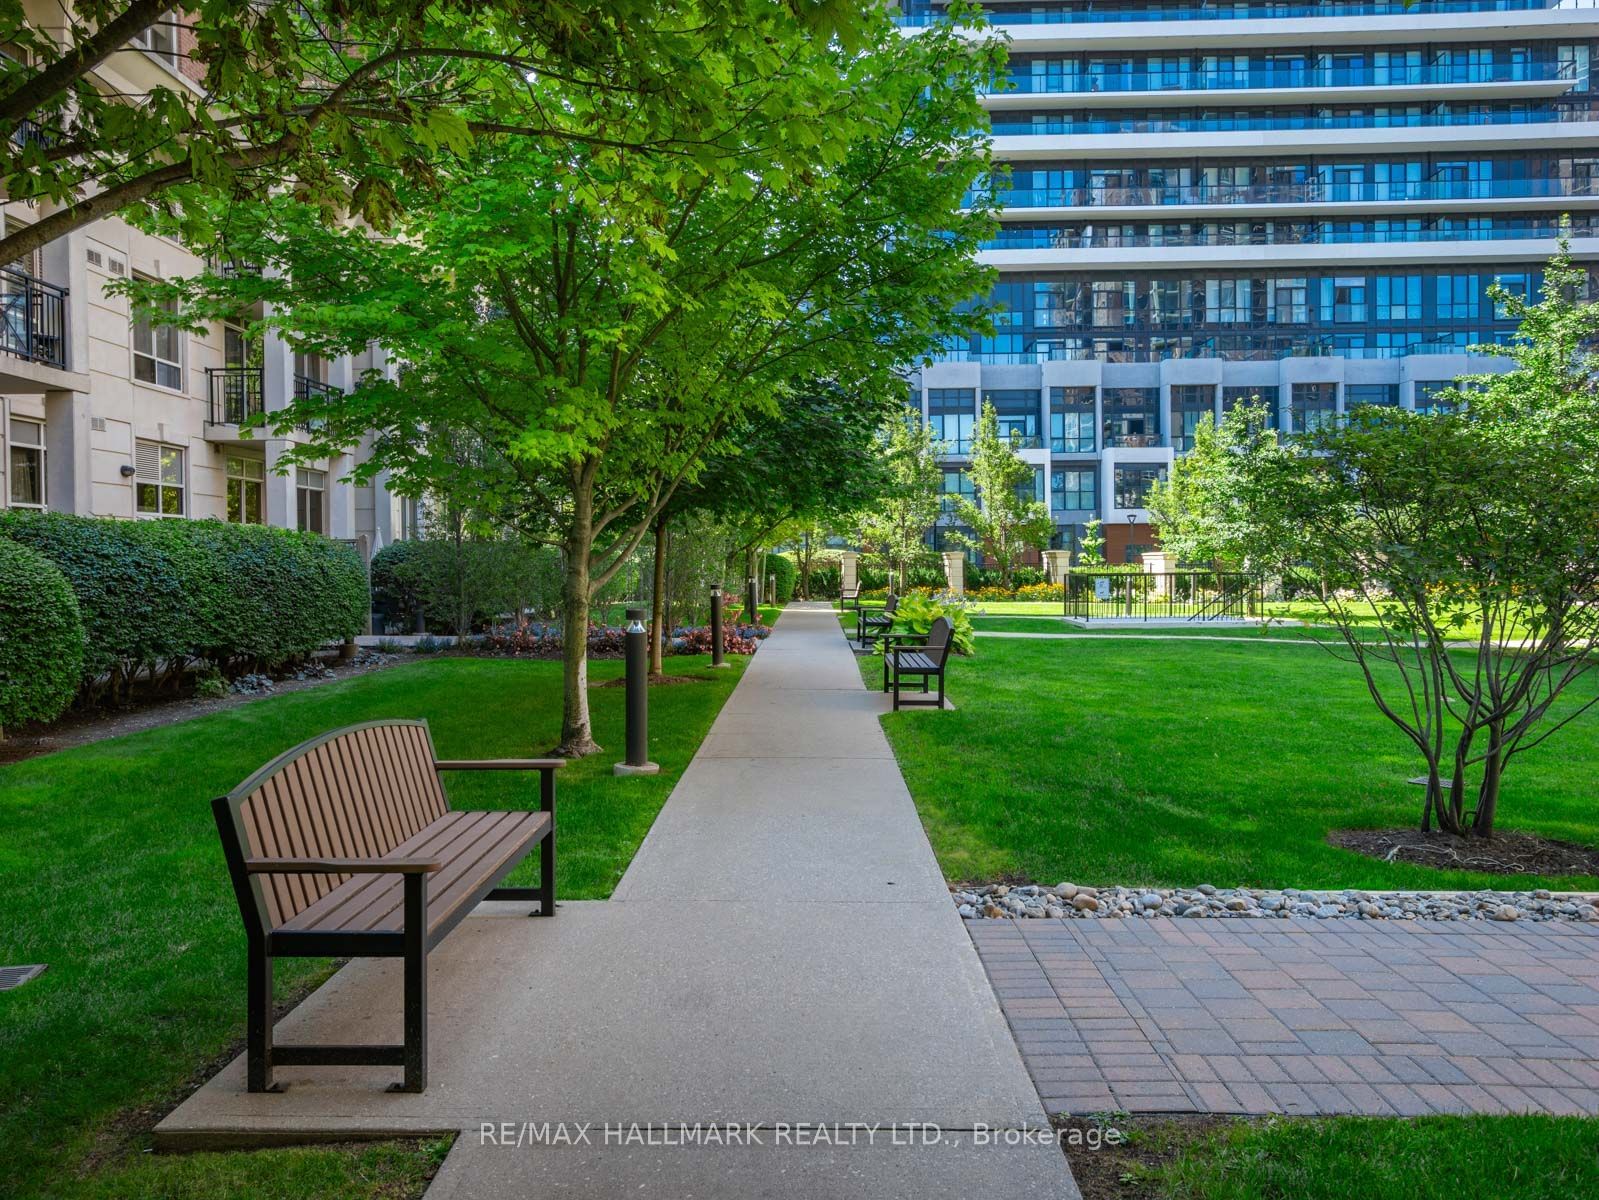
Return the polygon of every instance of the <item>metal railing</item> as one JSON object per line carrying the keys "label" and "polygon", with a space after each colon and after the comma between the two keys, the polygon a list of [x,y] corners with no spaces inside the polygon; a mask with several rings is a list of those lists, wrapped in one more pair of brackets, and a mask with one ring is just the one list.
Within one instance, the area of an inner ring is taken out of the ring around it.
{"label": "metal railing", "polygon": [[294,377],[294,388],[293,395],[296,400],[332,398],[343,395],[343,389],[335,385],[297,373]]}
{"label": "metal railing", "polygon": [[[1260,2],[1247,4],[1207,4],[1202,2],[1168,6],[1152,3],[1140,8],[1112,3],[1097,4],[1092,1],[1076,6],[1036,6],[1018,11],[990,6],[983,15],[995,25],[1082,24],[1166,21],[1210,21],[1215,20],[1423,15],[1437,13],[1512,12],[1594,7],[1599,0],[1428,0],[1410,5],[1400,0],[1370,0],[1360,3],[1337,4]],[[895,18],[902,27],[919,27],[933,24],[945,18],[943,9],[902,14]]]}
{"label": "metal railing", "polygon": [[12,268],[0,269],[0,352],[22,359],[64,369],[67,365],[66,309],[67,290]]}
{"label": "metal railing", "polygon": [[207,368],[210,424],[241,425],[265,413],[263,368],[258,367]]}
{"label": "metal railing", "polygon": [[1160,572],[1073,571],[1067,575],[1064,616],[1070,620],[1162,621],[1173,620],[1201,623],[1222,620],[1240,620],[1258,613],[1262,587],[1257,577],[1241,572],[1199,570]]}
{"label": "metal railing", "polygon": [[[1339,228],[1332,222],[1298,222],[1274,220],[1256,230],[1240,233],[1235,223],[1196,222],[1184,232],[1175,232],[1170,224],[1148,227],[1095,224],[1081,226],[1039,227],[1002,226],[997,234],[981,243],[982,250],[1153,248],[1196,246],[1212,247],[1377,244],[1422,244],[1509,240],[1554,240],[1562,230],[1556,221],[1530,221],[1523,224],[1455,229],[1406,227],[1402,218],[1377,218],[1389,222],[1389,228]],[[1574,222],[1569,233],[1575,238],[1599,236],[1592,222],[1584,218]]]}
{"label": "metal railing", "polygon": [[1101,94],[1181,91],[1423,86],[1576,81],[1575,63],[1548,61],[1510,61],[1501,63],[1376,63],[1360,66],[1316,67],[1260,67],[1237,69],[1078,72],[1049,74],[1013,74],[1003,77],[989,95],[1008,92],[1023,94]]}
{"label": "metal railing", "polygon": [[[1599,194],[1599,178],[1555,178],[1463,181],[1426,180],[1420,181],[1347,182],[1313,180],[1279,184],[1091,185],[1049,188],[1017,188],[1000,192],[997,199],[1006,207],[1141,207],[1249,204],[1288,204],[1592,197]],[[967,203],[977,200],[976,194],[970,194]]]}

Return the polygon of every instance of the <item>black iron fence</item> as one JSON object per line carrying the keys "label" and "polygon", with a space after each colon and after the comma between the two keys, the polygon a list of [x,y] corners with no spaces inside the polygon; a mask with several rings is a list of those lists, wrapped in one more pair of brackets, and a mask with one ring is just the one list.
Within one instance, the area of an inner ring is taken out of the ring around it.
{"label": "black iron fence", "polygon": [[1191,570],[1160,573],[1072,571],[1067,577],[1065,596],[1065,616],[1073,621],[1104,620],[1137,621],[1173,620],[1195,622],[1242,619],[1258,615],[1261,596],[1260,579],[1242,572]]}
{"label": "black iron fence", "polygon": [[12,268],[2,268],[0,272],[0,352],[31,361],[62,368],[67,366],[66,309],[67,290]]}
{"label": "black iron fence", "polygon": [[209,423],[239,425],[263,414],[265,410],[263,369],[259,367],[207,368],[210,409]]}

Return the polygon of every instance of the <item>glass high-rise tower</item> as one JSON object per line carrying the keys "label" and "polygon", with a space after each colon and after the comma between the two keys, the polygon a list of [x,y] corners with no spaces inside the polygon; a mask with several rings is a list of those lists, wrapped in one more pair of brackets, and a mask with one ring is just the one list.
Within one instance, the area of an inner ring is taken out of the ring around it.
{"label": "glass high-rise tower", "polygon": [[[1011,39],[1008,84],[988,95],[996,158],[1008,167],[1001,228],[982,254],[999,272],[995,333],[955,344],[913,379],[927,417],[951,448],[945,490],[966,488],[961,461],[979,405],[987,397],[1035,467],[1036,494],[1053,509],[1059,546],[1074,548],[1085,520],[1103,519],[1111,561],[1122,561],[1150,542],[1143,495],[1189,445],[1198,420],[1258,395],[1285,431],[1302,431],[1362,403],[1422,408],[1457,376],[1497,366],[1465,348],[1506,339],[1514,330],[1486,294],[1491,281],[1535,293],[1563,216],[1569,216],[1575,255],[1599,262],[1599,0],[1324,0],[1320,3],[1178,0],[990,1],[988,18]],[[906,34],[940,17],[942,4],[904,0]]]}

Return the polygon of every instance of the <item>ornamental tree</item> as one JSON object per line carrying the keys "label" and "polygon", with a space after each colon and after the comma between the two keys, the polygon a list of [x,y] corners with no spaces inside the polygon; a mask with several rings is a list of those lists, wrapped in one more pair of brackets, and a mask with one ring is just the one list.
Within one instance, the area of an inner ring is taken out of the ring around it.
{"label": "ornamental tree", "polygon": [[886,483],[879,499],[856,517],[862,550],[881,556],[891,583],[897,573],[900,593],[907,589],[909,568],[931,556],[926,537],[941,514],[944,446],[917,411],[905,409],[889,417],[879,439],[879,450]]}
{"label": "ornamental tree", "polygon": [[[549,147],[580,146],[601,171],[630,176],[736,172],[757,128],[764,157],[803,170],[819,126],[832,119],[837,98],[817,91],[797,106],[793,90],[729,85],[779,75],[795,41],[811,36],[855,47],[874,21],[846,0],[568,0],[560,5],[468,0],[75,0],[51,23],[29,23],[24,0],[0,1],[0,169],[8,199],[38,200],[54,211],[0,238],[0,261],[11,262],[70,231],[119,211],[135,221],[175,218],[190,242],[209,242],[216,231],[216,202],[263,197],[285,187],[331,214],[355,215],[382,227],[407,203],[428,203],[446,182],[436,157],[440,150],[464,151],[479,136],[520,136]],[[171,51],[172,73],[140,60],[129,40],[142,36]],[[113,91],[107,70],[133,81],[136,92]],[[653,205],[651,189],[639,185],[626,199]]]}
{"label": "ornamental tree", "polygon": [[1546,269],[1543,298],[1533,303],[1494,286],[1491,297],[1520,321],[1520,336],[1508,346],[1478,348],[1510,359],[1511,371],[1473,378],[1445,399],[1455,409],[1427,415],[1392,409],[1356,409],[1343,425],[1281,442],[1242,409],[1228,415],[1217,436],[1197,438],[1195,451],[1178,462],[1160,510],[1162,540],[1196,557],[1229,559],[1269,571],[1308,566],[1331,585],[1317,599],[1339,639],[1328,647],[1358,670],[1372,700],[1423,757],[1428,781],[1420,828],[1487,837],[1494,831],[1505,770],[1516,757],[1541,744],[1596,703],[1591,686],[1572,688],[1599,663],[1599,442],[1599,304],[1576,300],[1588,290],[1588,277],[1563,251]]}
{"label": "ornamental tree", "polygon": [[1034,496],[1035,467],[1019,457],[1017,435],[1000,436],[997,415],[991,403],[984,402],[975,431],[968,473],[973,485],[975,500],[957,497],[954,502],[955,517],[972,532],[953,534],[954,539],[993,558],[1000,572],[1000,586],[1009,590],[1015,569],[1027,550],[1043,550],[1055,531],[1048,507]]}
{"label": "ornamental tree", "polygon": [[[996,63],[997,48],[941,27],[916,38],[899,37],[885,10],[869,9],[870,42],[854,53],[835,42],[791,37],[770,73],[729,85],[787,99],[773,128],[752,122],[738,173],[642,173],[579,146],[553,152],[532,138],[481,139],[448,170],[450,182],[429,206],[409,205],[393,239],[357,226],[330,226],[290,195],[235,210],[228,222],[230,244],[265,271],[136,288],[146,300],[181,296],[187,319],[214,320],[265,301],[270,324],[303,349],[336,356],[379,343],[407,365],[398,381],[367,378],[349,395],[312,396],[268,417],[275,430],[300,439],[290,461],[318,458],[371,434],[359,478],[388,469],[397,489],[467,491],[527,535],[560,546],[564,557],[563,633],[565,646],[562,752],[591,753],[585,647],[591,599],[625,564],[677,492],[758,413],[774,418],[797,379],[832,378],[845,390],[882,391],[903,365],[983,319],[962,305],[988,281],[973,252],[992,225],[987,206],[963,207],[963,196],[988,163],[977,95]],[[436,427],[468,430],[485,453],[466,468],[427,454],[425,432]],[[803,171],[763,148],[780,136],[805,149]],[[823,99],[830,118],[793,128],[785,114]],[[615,194],[649,193],[650,204],[612,205]]]}

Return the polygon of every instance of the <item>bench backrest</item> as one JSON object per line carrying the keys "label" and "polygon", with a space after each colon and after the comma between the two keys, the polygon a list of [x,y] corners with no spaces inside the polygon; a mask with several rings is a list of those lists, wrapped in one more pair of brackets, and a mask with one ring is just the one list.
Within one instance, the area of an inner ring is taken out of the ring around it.
{"label": "bench backrest", "polygon": [[449,810],[426,721],[374,721],[334,731],[292,748],[260,769],[212,806],[246,922],[259,921],[263,930],[278,927],[350,877],[346,875],[243,875],[242,860],[254,857],[376,857],[387,854]]}
{"label": "bench backrest", "polygon": [[896,611],[899,604],[899,596],[895,594],[889,594],[886,598],[884,610],[884,615],[891,615]]}
{"label": "bench backrest", "polygon": [[841,600],[854,600],[858,599],[861,587],[857,584],[853,586],[841,588]]}
{"label": "bench backrest", "polygon": [[940,616],[932,621],[927,638],[925,654],[937,665],[942,667],[950,651],[952,630],[951,623],[947,618]]}

